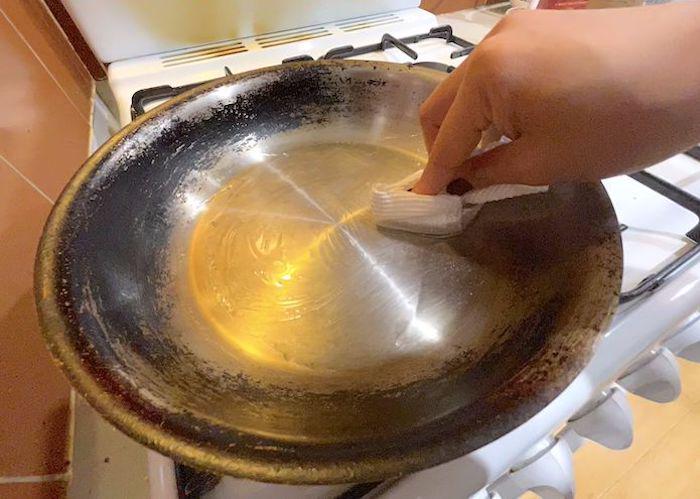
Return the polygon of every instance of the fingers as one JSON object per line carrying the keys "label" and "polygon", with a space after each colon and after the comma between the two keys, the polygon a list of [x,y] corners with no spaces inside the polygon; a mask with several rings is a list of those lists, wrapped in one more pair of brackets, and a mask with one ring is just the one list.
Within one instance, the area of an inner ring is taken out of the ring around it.
{"label": "fingers", "polygon": [[467,77],[462,82],[452,103],[448,110],[435,138],[427,165],[421,178],[413,188],[413,192],[420,194],[437,194],[452,180],[456,177],[457,170],[469,156],[480,141],[482,132],[488,128],[490,124],[482,111],[484,107],[477,89],[471,85]]}
{"label": "fingers", "polygon": [[446,115],[458,91],[469,62],[468,58],[442,82],[422,104],[420,110],[420,118],[424,141],[429,153],[439,130],[440,126]]}
{"label": "fingers", "polygon": [[[462,82],[469,69],[471,57],[469,57],[456,68],[433,92],[424,102],[421,106],[420,111],[420,117],[424,141],[427,151],[430,152],[441,125],[456,96]],[[500,22],[483,38],[482,42],[492,37],[502,29],[504,23]]]}
{"label": "fingers", "polygon": [[456,177],[465,178],[475,188],[481,188],[501,184],[547,185],[552,173],[547,173],[550,169],[546,164],[547,160],[529,140],[521,138],[507,144],[502,145],[468,160],[460,166],[456,172]]}
{"label": "fingers", "polygon": [[503,133],[496,125],[492,124],[482,133],[481,143],[479,145],[480,148],[485,148],[498,141],[503,137]]}

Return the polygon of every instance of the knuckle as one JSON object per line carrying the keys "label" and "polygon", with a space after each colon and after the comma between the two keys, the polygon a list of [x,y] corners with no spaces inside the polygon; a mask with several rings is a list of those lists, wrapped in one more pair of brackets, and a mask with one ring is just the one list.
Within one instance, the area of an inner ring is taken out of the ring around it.
{"label": "knuckle", "polygon": [[499,34],[499,36],[503,33],[509,33],[515,30],[521,29],[522,26],[526,26],[532,23],[532,19],[526,19],[527,17],[532,15],[534,11],[528,10],[519,10],[513,10],[499,20],[489,33],[489,39]]}
{"label": "knuckle", "polygon": [[519,23],[528,21],[524,21],[525,17],[526,17],[532,13],[531,11],[527,10],[515,9],[517,10],[512,10],[500,21],[507,24],[507,26],[511,26],[517,24],[521,24]]}
{"label": "knuckle", "polygon": [[427,101],[422,103],[419,109],[419,117],[421,124],[426,125],[432,123],[432,105]]}
{"label": "knuckle", "polygon": [[507,61],[509,53],[505,45],[497,40],[488,40],[479,47],[479,52],[475,51],[477,61],[476,61],[481,69],[496,69]]}
{"label": "knuckle", "polygon": [[477,54],[475,50],[476,60],[474,62],[475,70],[479,72],[481,77],[491,84],[500,85],[507,85],[514,70],[514,61],[512,52],[507,45],[497,40],[489,40],[480,47],[482,50]]}
{"label": "knuckle", "polygon": [[518,163],[514,166],[519,183],[532,186],[548,184],[551,177],[548,166],[538,161],[531,161],[533,162],[522,163]]}

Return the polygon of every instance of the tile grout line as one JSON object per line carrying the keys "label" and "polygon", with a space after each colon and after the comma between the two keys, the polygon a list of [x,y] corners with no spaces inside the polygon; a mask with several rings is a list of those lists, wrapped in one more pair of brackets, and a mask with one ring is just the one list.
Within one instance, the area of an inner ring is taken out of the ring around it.
{"label": "tile grout line", "polygon": [[25,181],[39,194],[44,198],[52,205],[54,204],[54,200],[50,197],[40,188],[26,176],[18,169],[6,158],[0,153],[0,160],[6,164],[9,168],[21,178]]}
{"label": "tile grout line", "polygon": [[75,437],[76,415],[76,392],[71,385],[69,399],[69,407],[70,411],[69,416],[69,423],[65,454],[68,464],[66,474],[72,475],[72,471],[75,452]]}
{"label": "tile grout line", "polygon": [[599,497],[603,498],[630,473],[638,464],[658,446],[662,440],[674,430],[692,411],[694,407],[690,407],[680,416],[676,422],[656,439],[654,441],[646,451],[619,475],[618,479],[603,491]]}
{"label": "tile grout line", "polygon": [[66,473],[61,473],[41,475],[13,476],[0,476],[0,485],[24,483],[40,483],[60,481],[69,481],[71,477],[70,472],[64,472]]}
{"label": "tile grout line", "polygon": [[90,125],[87,117],[83,113],[66,91],[41,58],[5,12],[0,8],[0,13],[7,21],[15,32],[20,38],[27,48],[29,49],[36,59],[45,70],[67,99],[71,105],[78,113],[81,118]]}
{"label": "tile grout line", "polygon": [[89,132],[87,148],[86,154],[87,152],[86,158],[90,157],[93,151],[94,133],[95,113],[97,92],[96,91],[96,84],[93,82],[91,91],[90,104]]}

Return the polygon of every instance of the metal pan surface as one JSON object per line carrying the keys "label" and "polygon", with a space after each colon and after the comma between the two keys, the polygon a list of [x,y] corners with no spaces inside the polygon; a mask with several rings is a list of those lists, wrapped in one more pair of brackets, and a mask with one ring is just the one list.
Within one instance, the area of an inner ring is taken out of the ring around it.
{"label": "metal pan surface", "polygon": [[291,483],[335,483],[379,480],[425,468],[460,456],[491,441],[526,421],[554,399],[584,367],[617,302],[621,278],[621,248],[615,213],[600,184],[552,186],[550,192],[486,205],[465,234],[445,240],[377,230],[368,208],[372,183],[401,179],[426,161],[417,114],[419,105],[444,76],[434,71],[386,63],[328,61],[282,65],[226,78],[186,92],[131,123],[92,156],[69,183],[48,220],[37,257],[36,299],[47,344],[79,392],[114,425],[149,447],[197,467],[258,480]]}

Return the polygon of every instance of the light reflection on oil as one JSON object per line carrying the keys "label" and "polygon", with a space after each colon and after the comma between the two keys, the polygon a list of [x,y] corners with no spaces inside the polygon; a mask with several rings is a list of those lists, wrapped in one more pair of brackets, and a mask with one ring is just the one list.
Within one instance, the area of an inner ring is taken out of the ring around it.
{"label": "light reflection on oil", "polygon": [[[287,371],[354,369],[386,359],[387,349],[410,348],[411,341],[435,342],[440,340],[440,331],[430,320],[416,315],[420,281],[406,276],[394,276],[387,268],[392,263],[391,245],[380,244],[368,250],[364,240],[374,241],[384,237],[377,233],[368,210],[370,187],[374,182],[399,178],[421,166],[420,159],[392,149],[346,144],[320,144],[287,151],[284,155],[273,155],[257,151],[253,159],[256,163],[237,176],[208,201],[195,226],[189,250],[189,281],[200,311],[234,350],[256,362]],[[388,335],[385,341],[373,341],[373,335]]]}

